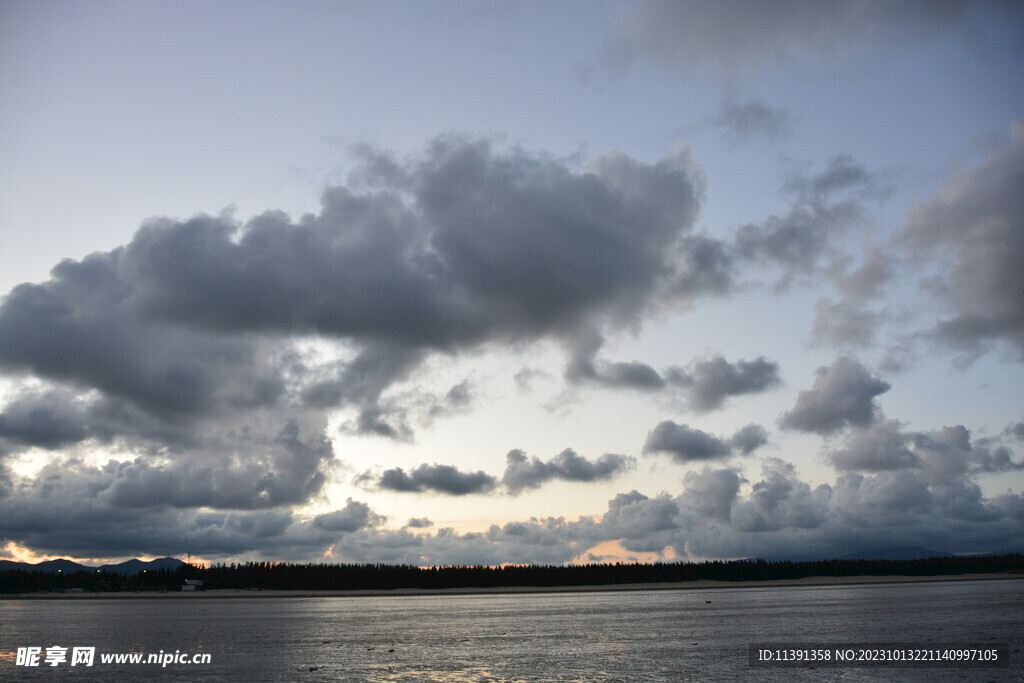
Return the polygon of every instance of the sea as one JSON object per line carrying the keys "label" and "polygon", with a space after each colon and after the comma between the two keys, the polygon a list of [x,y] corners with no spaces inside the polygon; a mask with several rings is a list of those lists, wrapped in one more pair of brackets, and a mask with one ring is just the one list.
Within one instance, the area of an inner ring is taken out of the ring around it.
{"label": "sea", "polygon": [[[1024,580],[643,591],[299,598],[183,598],[0,600],[0,680],[181,681],[443,681],[835,681],[1024,681]],[[832,661],[797,667],[751,663],[752,644],[855,647],[883,643],[916,648],[957,646],[967,650],[1005,647],[998,666],[971,668],[940,661],[928,669],[888,663],[871,667]],[[170,663],[101,662],[102,654],[177,657]],[[93,665],[70,662],[74,648],[95,648]],[[18,648],[39,647],[38,666],[18,662]],[[197,653],[202,663],[190,662]]]}

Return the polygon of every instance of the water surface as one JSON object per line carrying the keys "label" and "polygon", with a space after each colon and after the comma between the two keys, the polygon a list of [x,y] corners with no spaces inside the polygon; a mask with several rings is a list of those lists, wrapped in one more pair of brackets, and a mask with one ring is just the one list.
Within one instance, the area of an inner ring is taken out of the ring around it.
{"label": "water surface", "polygon": [[[0,601],[0,679],[11,680],[335,681],[631,681],[720,680],[1024,680],[1024,580],[746,589],[487,595],[318,598],[39,600]],[[1011,669],[751,669],[748,664],[748,644],[762,641],[805,642],[1010,643]],[[103,665],[30,669],[14,666],[13,651],[28,645],[96,646],[98,652],[205,652],[213,657],[210,665]]]}

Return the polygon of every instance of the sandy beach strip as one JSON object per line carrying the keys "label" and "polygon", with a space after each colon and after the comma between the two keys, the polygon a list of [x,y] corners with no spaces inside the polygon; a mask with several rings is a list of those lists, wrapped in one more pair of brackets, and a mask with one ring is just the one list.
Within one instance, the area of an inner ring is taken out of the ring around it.
{"label": "sandy beach strip", "polygon": [[300,590],[216,589],[200,591],[145,591],[0,594],[0,600],[26,600],[155,599],[159,600],[172,599],[321,598],[336,597],[439,596],[502,594],[531,594],[597,592],[731,589],[740,588],[813,587],[905,583],[946,582],[992,580],[1023,580],[1024,572],[1004,572],[938,576],[819,576],[780,580],[721,581],[705,580],[678,582],[539,587],[535,586],[493,587],[472,587],[429,589],[413,588],[353,590]]}

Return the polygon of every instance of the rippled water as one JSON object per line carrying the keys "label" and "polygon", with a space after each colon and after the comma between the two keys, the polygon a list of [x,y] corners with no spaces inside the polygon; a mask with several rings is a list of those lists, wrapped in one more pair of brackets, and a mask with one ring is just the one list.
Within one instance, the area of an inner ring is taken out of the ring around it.
{"label": "rippled water", "polygon": [[[390,681],[648,681],[703,680],[1024,680],[1024,580],[826,587],[498,595],[337,598],[1,601],[0,611],[0,680],[61,680]],[[1011,669],[751,669],[748,665],[748,644],[761,641],[1010,643]],[[30,669],[14,665],[13,652],[20,646],[95,646],[98,652],[207,652],[213,656],[210,665],[103,665]]]}

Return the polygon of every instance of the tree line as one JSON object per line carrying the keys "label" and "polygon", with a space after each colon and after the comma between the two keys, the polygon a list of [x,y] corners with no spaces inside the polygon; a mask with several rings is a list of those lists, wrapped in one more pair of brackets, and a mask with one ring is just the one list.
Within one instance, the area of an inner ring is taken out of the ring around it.
{"label": "tree line", "polygon": [[835,577],[873,575],[937,576],[976,573],[1024,572],[1024,554],[980,557],[940,557],[912,560],[863,560],[767,561],[763,559],[695,562],[603,563],[572,565],[528,565],[424,567],[390,564],[308,564],[261,562],[236,563],[201,566],[185,564],[176,569],[149,570],[132,576],[102,571],[81,571],[67,574],[20,570],[0,571],[0,593],[27,593],[45,591],[179,591],[187,578],[202,580],[204,589],[312,590],[357,590],[411,588],[430,589],[459,588],[544,587],[682,582],[699,580],[736,581],[776,580],[823,576]]}

